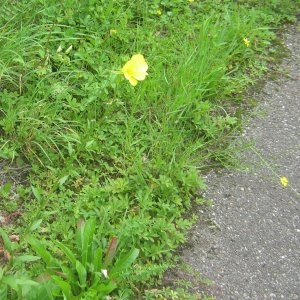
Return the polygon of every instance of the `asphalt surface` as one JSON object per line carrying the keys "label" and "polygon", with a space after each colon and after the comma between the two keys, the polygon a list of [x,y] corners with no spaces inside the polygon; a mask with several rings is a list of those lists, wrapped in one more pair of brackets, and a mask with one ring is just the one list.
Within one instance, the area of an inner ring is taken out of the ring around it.
{"label": "asphalt surface", "polygon": [[[238,171],[211,172],[207,177],[208,189],[204,196],[214,201],[207,220],[200,219],[191,232],[188,245],[182,252],[182,259],[195,271],[199,272],[202,278],[210,279],[213,283],[203,286],[200,280],[194,280],[194,291],[205,290],[217,299],[300,299],[300,95],[300,28],[295,26],[285,36],[285,43],[291,52],[289,57],[283,61],[281,67],[282,75],[274,81],[268,81],[258,96],[259,104],[254,115],[245,127],[240,144],[253,145],[242,152],[241,161],[246,170]],[[288,178],[289,184],[284,188],[279,179],[284,176]]]}

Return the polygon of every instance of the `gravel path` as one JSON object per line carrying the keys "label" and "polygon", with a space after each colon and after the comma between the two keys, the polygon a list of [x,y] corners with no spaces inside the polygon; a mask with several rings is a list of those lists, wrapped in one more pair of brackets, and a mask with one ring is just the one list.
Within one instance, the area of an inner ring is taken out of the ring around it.
{"label": "gravel path", "polygon": [[[300,299],[300,98],[299,94],[300,82],[300,35],[299,28],[294,27],[286,36],[285,43],[291,51],[291,56],[283,62],[281,67],[286,75],[274,81],[268,81],[259,96],[261,103],[258,108],[259,113],[253,118],[245,129],[242,139],[245,142],[253,141],[254,145],[244,151],[242,158],[242,164],[250,166],[248,171],[236,171],[217,174],[213,172],[206,177],[209,188],[206,192],[205,197],[214,201],[209,217],[211,226],[207,226],[207,222],[202,220],[193,228],[189,242],[190,246],[182,250],[182,259],[202,276],[211,279],[214,283],[205,287],[208,292],[214,295],[216,299]],[[281,176],[286,176],[290,184],[284,188],[280,181]],[[203,290],[203,284],[199,281],[194,281],[195,290]]]}

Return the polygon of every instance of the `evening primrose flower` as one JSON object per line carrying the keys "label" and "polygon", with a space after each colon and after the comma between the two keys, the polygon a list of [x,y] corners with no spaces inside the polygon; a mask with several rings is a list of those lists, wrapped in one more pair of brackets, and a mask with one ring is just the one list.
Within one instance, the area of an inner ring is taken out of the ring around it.
{"label": "evening primrose flower", "polygon": [[148,74],[147,72],[148,68],[148,64],[146,62],[142,54],[135,54],[137,55],[133,55],[131,59],[125,64],[121,70],[126,79],[130,82],[131,85],[136,86],[138,82],[144,80]]}
{"label": "evening primrose flower", "polygon": [[248,38],[243,38],[243,41],[247,48],[248,46],[249,48],[250,42]]}
{"label": "evening primrose flower", "polygon": [[287,186],[289,182],[287,178],[286,177],[282,177],[281,176],[280,181],[284,188],[285,187]]}

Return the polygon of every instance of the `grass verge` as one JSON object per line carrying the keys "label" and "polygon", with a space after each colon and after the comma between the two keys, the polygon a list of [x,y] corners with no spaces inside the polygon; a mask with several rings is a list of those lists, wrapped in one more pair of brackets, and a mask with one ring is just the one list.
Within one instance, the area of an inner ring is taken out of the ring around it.
{"label": "grass verge", "polygon": [[[19,185],[5,177],[1,189],[1,246],[0,299],[151,299],[143,292],[171,265],[174,249],[185,240],[185,235],[196,217],[192,213],[187,219],[182,216],[189,210],[192,201],[201,202],[200,191],[206,187],[200,173],[227,161],[229,154],[227,147],[233,132],[240,123],[239,105],[243,97],[243,90],[265,73],[276,49],[274,43],[276,36],[275,32],[283,22],[294,20],[298,2],[285,0],[271,1],[162,1],[139,1],[134,4],[124,0],[109,1],[99,0],[57,2],[53,0],[7,1],[0,5],[1,16],[0,27],[0,156],[19,170],[29,168],[26,184]],[[134,54],[143,54],[149,67],[146,79],[133,86],[125,79],[120,70]]]}

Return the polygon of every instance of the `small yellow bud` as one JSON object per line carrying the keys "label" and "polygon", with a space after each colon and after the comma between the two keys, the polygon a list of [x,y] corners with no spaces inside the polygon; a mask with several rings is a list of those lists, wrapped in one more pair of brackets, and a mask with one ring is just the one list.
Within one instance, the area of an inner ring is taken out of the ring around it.
{"label": "small yellow bud", "polygon": [[285,187],[287,186],[289,182],[287,178],[286,177],[282,177],[281,176],[280,181],[284,188]]}
{"label": "small yellow bud", "polygon": [[250,42],[248,38],[243,38],[243,41],[247,48],[248,46],[249,48]]}

